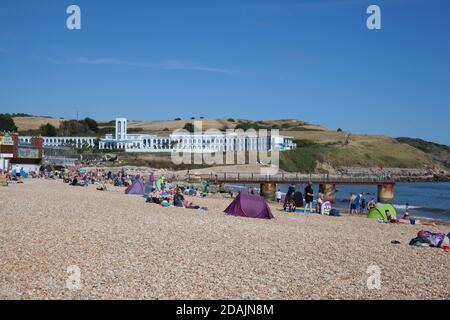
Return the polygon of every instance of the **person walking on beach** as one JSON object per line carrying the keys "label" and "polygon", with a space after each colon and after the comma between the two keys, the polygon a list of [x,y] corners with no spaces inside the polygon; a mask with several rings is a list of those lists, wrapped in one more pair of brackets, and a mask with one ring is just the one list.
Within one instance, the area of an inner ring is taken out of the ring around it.
{"label": "person walking on beach", "polygon": [[311,182],[309,182],[304,191],[305,199],[305,213],[306,213],[309,206],[311,214],[313,211],[313,207],[314,193]]}
{"label": "person walking on beach", "polygon": [[353,213],[357,214],[361,212],[361,208],[362,198],[361,192],[360,194],[357,194],[355,199],[354,202],[354,211]]}
{"label": "person walking on beach", "polygon": [[353,193],[351,193],[350,196],[349,202],[350,210],[350,214],[352,214],[356,213],[357,209],[356,202],[357,196]]}
{"label": "person walking on beach", "polygon": [[360,196],[360,213],[364,213],[366,208],[366,200],[364,196],[364,194],[362,191],[359,196]]}

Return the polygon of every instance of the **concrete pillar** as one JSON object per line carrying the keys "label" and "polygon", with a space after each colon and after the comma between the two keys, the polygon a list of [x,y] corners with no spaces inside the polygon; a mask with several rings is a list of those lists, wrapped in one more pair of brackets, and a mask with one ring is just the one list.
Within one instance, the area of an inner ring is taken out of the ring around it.
{"label": "concrete pillar", "polygon": [[332,201],[330,202],[335,203],[336,197],[336,186],[335,184],[325,183],[324,184],[320,184],[319,188],[320,192],[324,194],[324,199],[327,200]]}
{"label": "concrete pillar", "polygon": [[391,204],[393,203],[394,195],[394,184],[392,183],[388,183],[386,184],[382,184],[378,185],[378,202],[383,203],[387,203]]}
{"label": "concrete pillar", "polygon": [[260,195],[264,197],[267,200],[271,201],[275,201],[276,199],[276,183],[270,182],[264,182],[266,183],[261,183],[260,188]]}

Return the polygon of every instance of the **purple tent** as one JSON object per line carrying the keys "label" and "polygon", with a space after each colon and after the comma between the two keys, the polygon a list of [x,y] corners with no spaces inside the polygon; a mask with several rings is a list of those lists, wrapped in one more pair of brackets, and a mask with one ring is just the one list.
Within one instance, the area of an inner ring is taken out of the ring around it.
{"label": "purple tent", "polygon": [[125,194],[144,195],[144,184],[142,180],[140,179],[135,179],[133,183],[125,189]]}
{"label": "purple tent", "polygon": [[223,211],[229,215],[240,216],[255,218],[270,219],[274,218],[271,212],[270,208],[263,197],[256,195],[249,194],[241,192],[231,204]]}

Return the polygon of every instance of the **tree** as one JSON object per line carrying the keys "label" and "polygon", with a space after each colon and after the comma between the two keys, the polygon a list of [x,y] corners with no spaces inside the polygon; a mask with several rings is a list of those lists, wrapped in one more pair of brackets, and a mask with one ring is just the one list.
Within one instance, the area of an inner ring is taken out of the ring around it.
{"label": "tree", "polygon": [[53,137],[57,136],[57,130],[54,126],[49,123],[48,123],[44,125],[41,125],[39,130],[41,135],[44,136],[49,137]]}
{"label": "tree", "polygon": [[93,132],[97,133],[98,131],[98,126],[97,122],[93,119],[86,117],[83,121],[83,122],[87,127],[87,129]]}
{"label": "tree", "polygon": [[183,128],[184,129],[188,131],[189,132],[194,132],[194,125],[191,123],[186,123]]}
{"label": "tree", "polygon": [[68,121],[63,121],[60,123],[59,130],[59,134],[62,136],[74,136],[86,133],[87,129],[87,127],[84,123],[83,121],[71,120],[66,120]]}
{"label": "tree", "polygon": [[343,132],[343,131],[340,127],[339,129],[338,127],[337,132]]}
{"label": "tree", "polygon": [[0,131],[17,131],[17,128],[12,117],[8,114],[0,114]]}

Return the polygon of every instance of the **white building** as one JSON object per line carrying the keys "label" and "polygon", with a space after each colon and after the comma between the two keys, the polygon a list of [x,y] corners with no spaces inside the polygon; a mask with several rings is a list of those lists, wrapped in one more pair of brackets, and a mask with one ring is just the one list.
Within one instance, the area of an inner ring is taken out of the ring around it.
{"label": "white building", "polygon": [[[235,132],[209,132],[211,131],[189,133],[185,131],[181,132],[176,132],[168,136],[160,136],[145,134],[128,134],[128,124],[126,118],[116,118],[115,123],[115,134],[107,134],[102,140],[95,137],[43,137],[44,141],[44,147],[54,147],[71,146],[76,148],[80,148],[84,146],[95,147],[98,139],[98,149],[115,150],[123,150],[127,152],[192,152],[190,153],[203,152],[248,151],[270,151],[276,148],[281,151],[293,149],[296,147],[292,137],[278,136],[260,136],[255,132],[252,134],[237,131]],[[19,142],[28,143],[32,137],[29,136],[21,136]]]}
{"label": "white building", "polygon": [[206,152],[245,151],[269,151],[276,147],[281,151],[292,149],[296,147],[292,137],[276,136],[258,136],[256,132],[253,135],[238,131],[229,133],[217,131],[213,133],[208,131],[189,133],[184,130],[181,132],[176,132],[168,136],[160,136],[144,134],[127,134],[127,119],[123,118],[116,118],[116,131],[115,135],[111,134],[105,136],[105,138],[100,140],[99,145],[99,149],[121,149],[127,152],[186,152],[197,153]]}
{"label": "white building", "polygon": [[[43,137],[43,147],[59,147],[66,146],[70,147],[81,148],[84,146],[95,147],[96,140],[98,140],[97,137]],[[32,136],[20,136],[18,140],[22,143],[30,143]]]}
{"label": "white building", "polygon": [[175,152],[214,152],[237,151],[252,151],[271,150],[272,143],[269,136],[260,137],[256,136],[248,136],[242,135],[236,132],[230,133],[209,133],[194,133],[190,134],[182,133],[175,133],[170,136],[170,138],[173,143],[173,148]]}

